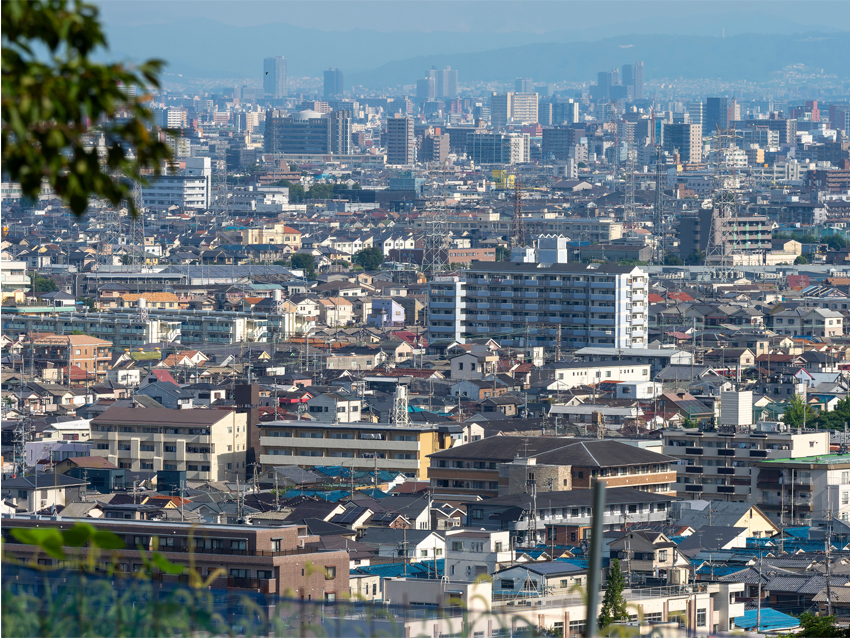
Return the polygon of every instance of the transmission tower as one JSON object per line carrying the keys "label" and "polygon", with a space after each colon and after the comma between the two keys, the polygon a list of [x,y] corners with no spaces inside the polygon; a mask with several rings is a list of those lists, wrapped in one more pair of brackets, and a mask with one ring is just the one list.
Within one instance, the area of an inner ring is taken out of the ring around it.
{"label": "transmission tower", "polygon": [[402,385],[398,385],[394,397],[391,419],[391,423],[396,426],[400,426],[404,427],[409,425],[408,401],[407,394],[407,387]]}
{"label": "transmission tower", "polygon": [[510,240],[511,248],[526,246],[528,245],[525,226],[522,211],[522,183],[518,175],[514,181],[514,213]]}
{"label": "transmission tower", "polygon": [[130,232],[127,238],[127,243],[130,259],[130,264],[133,270],[140,272],[145,264],[145,239],[143,201],[142,187],[140,182],[136,180],[133,185],[133,200],[136,216],[130,219]]}
{"label": "transmission tower", "polygon": [[106,206],[101,209],[98,219],[97,263],[99,271],[102,267],[113,265],[113,250],[122,235],[122,223],[119,211],[113,206]]}
{"label": "transmission tower", "polygon": [[610,124],[613,124],[614,144],[612,157],[613,179],[613,190],[619,190],[620,160],[619,135],[619,127],[617,117],[617,104],[614,100],[607,103],[608,111],[608,120]]}
{"label": "transmission tower", "polygon": [[737,176],[729,162],[729,155],[736,136],[734,129],[722,130],[718,126],[714,143],[714,173],[712,197],[703,206],[712,206],[711,226],[706,255],[706,265],[711,268],[712,278],[723,282],[731,280],[734,276],[734,253],[737,246],[738,210]]}
{"label": "transmission tower", "polygon": [[624,207],[624,220],[628,223],[632,223],[636,220],[635,197],[635,176],[637,157],[637,152],[632,143],[629,143],[627,152],[626,175],[626,187]]}
{"label": "transmission tower", "polygon": [[654,204],[654,226],[656,238],[656,264],[663,264],[666,253],[667,226],[663,210],[663,153],[661,145],[659,143],[656,147],[655,201]]}
{"label": "transmission tower", "polygon": [[425,219],[425,251],[423,257],[423,267],[430,268],[431,276],[435,276],[445,269],[448,259],[448,249],[450,243],[448,217],[446,206],[447,195],[445,162],[439,178],[440,182],[435,185],[436,196],[437,200]]}

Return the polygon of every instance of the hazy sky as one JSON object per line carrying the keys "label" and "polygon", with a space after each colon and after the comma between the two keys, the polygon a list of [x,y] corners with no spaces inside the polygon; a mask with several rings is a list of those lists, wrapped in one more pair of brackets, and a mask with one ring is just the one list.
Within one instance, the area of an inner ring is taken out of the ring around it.
{"label": "hazy sky", "polygon": [[845,0],[651,0],[516,1],[512,0],[346,0],[145,0],[135,1],[103,0],[95,2],[101,7],[104,21],[112,26],[184,21],[189,29],[193,18],[202,17],[237,26],[250,26],[276,22],[325,30],[375,29],[381,31],[460,31],[491,32],[522,31],[538,33],[567,29],[574,25],[584,27],[602,27],[610,21],[643,20],[652,16],[677,18],[725,13],[732,20],[738,11],[762,13],[806,25],[825,25],[844,30],[850,29],[850,3]]}

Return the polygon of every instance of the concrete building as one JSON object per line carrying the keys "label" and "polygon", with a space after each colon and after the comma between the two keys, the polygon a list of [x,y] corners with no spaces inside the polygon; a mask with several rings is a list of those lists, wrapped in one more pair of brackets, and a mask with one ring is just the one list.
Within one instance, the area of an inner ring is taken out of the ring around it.
{"label": "concrete building", "polygon": [[299,111],[289,116],[282,111],[275,109],[266,112],[264,142],[264,151],[268,153],[297,154],[333,154],[346,155],[351,153],[351,114],[347,111],[333,111],[325,114],[310,110]]}
{"label": "concrete building", "polygon": [[144,206],[156,210],[164,210],[172,206],[176,206],[186,209],[197,209],[204,210],[209,209],[211,202],[211,184],[212,174],[211,159],[207,157],[185,158],[185,168],[176,174],[165,173],[158,178],[149,185],[143,187]]}
{"label": "concrete building", "polygon": [[723,130],[727,129],[729,125],[728,110],[730,101],[724,97],[708,97],[706,103],[704,113],[703,130],[703,134],[707,136],[711,136],[715,135],[717,129]]}
{"label": "concrete building", "polygon": [[[68,366],[80,368],[85,374],[85,379],[76,379],[76,382],[88,381],[93,383],[104,381],[110,365],[113,345],[111,341],[85,335],[39,334],[26,342],[22,353],[25,361],[32,362],[39,370],[49,365],[58,368],[65,368],[65,379],[69,376]],[[74,376],[71,372],[71,379],[74,380]]]}
{"label": "concrete building", "polygon": [[682,123],[680,124],[663,124],[663,149],[671,154],[678,154],[682,163],[702,163],[702,133],[701,126],[693,123]]}
{"label": "concrete building", "polygon": [[[460,339],[494,335],[503,345],[553,347],[559,324],[562,343],[565,347],[578,348],[592,345],[617,348],[642,348],[647,346],[647,273],[636,267],[593,264],[567,264],[565,255],[552,257],[547,249],[516,249],[511,262],[472,262],[461,283],[450,277],[436,278],[429,288],[429,333],[431,339],[442,338]],[[558,239],[541,237],[541,242]]]}
{"label": "concrete building", "polygon": [[438,135],[433,133],[424,136],[420,154],[420,161],[425,162],[429,162],[442,165],[448,157],[450,146],[449,134],[444,134]]}
{"label": "concrete building", "polygon": [[113,407],[91,420],[92,455],[103,456],[120,468],[134,470],[159,470],[185,471],[187,479],[220,481],[231,480],[236,474],[246,478],[246,452],[248,437],[246,415],[230,410],[175,410],[152,408],[131,408]]}
{"label": "concrete building", "polygon": [[395,116],[387,120],[387,164],[394,165],[411,165],[416,161],[415,150],[414,123],[412,118]]}
{"label": "concrete building", "polygon": [[494,127],[502,127],[508,124],[529,124],[538,122],[538,94],[533,92],[521,93],[508,92],[504,94],[494,94],[491,98],[491,121]]}
{"label": "concrete building", "polygon": [[478,164],[513,164],[526,163],[530,161],[530,138],[528,134],[502,133],[478,131],[467,136],[467,157]]}
{"label": "concrete building", "polygon": [[435,77],[428,77],[417,79],[416,90],[416,97],[417,103],[422,104],[427,101],[436,99],[436,84]]}
{"label": "concrete building", "polygon": [[287,62],[286,57],[268,57],[264,59],[263,91],[266,98],[277,99],[284,98],[287,94]]}
{"label": "concrete building", "polygon": [[[727,250],[734,253],[759,257],[772,250],[772,238],[771,221],[766,217],[751,215],[739,215],[736,223],[732,221],[733,229],[732,238]],[[696,213],[680,215],[678,223],[679,253],[682,258],[686,258],[695,251],[706,252],[711,232],[711,222],[713,210],[709,209],[701,209]],[[758,260],[755,265],[762,264]]]}
{"label": "concrete building", "polygon": [[286,465],[298,465],[304,467],[323,465],[343,465],[358,470],[371,471],[375,469],[398,472],[410,477],[425,480],[429,475],[429,455],[440,450],[449,448],[461,433],[461,426],[400,426],[388,424],[310,422],[305,421],[272,421],[260,423],[260,461],[264,467]]}
{"label": "concrete building", "polygon": [[642,61],[635,64],[631,64],[623,65],[621,69],[621,84],[627,87],[631,87],[631,92],[633,100],[642,100],[644,97],[644,66]]}
{"label": "concrete building", "polygon": [[337,68],[330,68],[324,72],[324,87],[323,95],[326,100],[340,96],[344,93],[343,78],[343,74],[341,70]]}
{"label": "concrete building", "polygon": [[446,99],[452,99],[458,96],[458,71],[450,66],[440,69],[431,68],[428,77],[434,80],[436,95],[437,98]]}
{"label": "concrete building", "polygon": [[737,432],[735,427],[720,427],[715,430],[698,431],[690,430],[669,430],[664,433],[664,454],[679,459],[676,489],[679,497],[685,499],[702,499],[745,502],[755,502],[758,492],[759,463],[773,459],[793,459],[829,454],[829,432],[794,433],[755,431]]}

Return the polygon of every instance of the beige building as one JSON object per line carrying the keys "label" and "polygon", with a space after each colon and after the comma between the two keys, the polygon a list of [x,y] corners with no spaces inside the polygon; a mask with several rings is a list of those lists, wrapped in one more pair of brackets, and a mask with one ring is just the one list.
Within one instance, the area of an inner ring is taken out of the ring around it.
{"label": "beige building", "polygon": [[91,421],[92,455],[103,456],[119,467],[134,470],[163,470],[186,471],[186,479],[211,480],[231,480],[237,475],[246,476],[247,423],[246,415],[229,410],[196,409],[190,410],[174,410],[162,408],[133,408],[113,407]]}
{"label": "beige building", "polygon": [[345,326],[353,321],[353,304],[347,299],[343,297],[330,297],[318,300],[321,320],[322,319],[327,326]]}
{"label": "beige building", "polygon": [[287,246],[294,252],[301,248],[301,233],[296,229],[289,227],[282,223],[276,223],[274,224],[268,224],[255,228],[248,228],[241,231],[243,246],[262,244],[271,244]]}
{"label": "beige building", "polygon": [[138,307],[139,299],[144,299],[148,308],[153,309],[167,309],[171,310],[179,308],[179,300],[176,294],[169,292],[148,292],[150,293],[132,294],[124,294],[119,301],[120,308],[133,308]]}

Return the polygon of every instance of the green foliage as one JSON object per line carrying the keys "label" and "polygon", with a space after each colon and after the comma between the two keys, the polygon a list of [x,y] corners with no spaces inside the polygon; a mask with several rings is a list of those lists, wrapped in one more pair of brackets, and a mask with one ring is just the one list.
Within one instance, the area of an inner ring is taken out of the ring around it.
{"label": "green foliage", "polygon": [[307,278],[314,278],[316,274],[315,265],[315,259],[313,255],[304,253],[293,255],[291,259],[291,267],[295,269],[303,269]]}
{"label": "green foliage", "polygon": [[[89,59],[107,45],[96,8],[79,0],[7,0],[2,3],[2,165],[12,181],[20,182],[24,197],[36,199],[45,180],[78,217],[85,212],[91,198],[104,198],[115,206],[125,199],[134,215],[132,180],[148,181],[141,177],[141,169],[151,169],[159,175],[162,162],[171,158],[170,148],[146,127],[152,120],[152,112],[144,106],[148,86],[158,87],[162,61],[153,60],[140,64],[133,71],[122,64],[99,64]],[[104,135],[106,146],[105,159],[101,159],[96,146],[85,145],[92,130],[95,125]],[[136,88],[138,97],[126,97],[125,88]],[[124,111],[129,117],[115,118]]]}
{"label": "green foliage", "polygon": [[807,612],[800,616],[801,632],[794,634],[794,636],[806,638],[850,638],[850,628],[843,628],[836,626],[836,621],[835,616],[825,616],[819,617]]}
{"label": "green foliage", "polygon": [[577,168],[582,169],[587,168],[587,164],[584,162],[580,162],[577,164]]}
{"label": "green foliage", "polygon": [[794,262],[795,265],[804,265],[808,264],[808,259],[804,256],[801,255],[797,257],[796,258]]}
{"label": "green foliage", "polygon": [[31,285],[33,292],[53,292],[58,290],[58,287],[54,280],[42,276],[35,271],[31,276]]}
{"label": "green foliage", "polygon": [[667,253],[664,258],[664,265],[675,266],[679,266],[684,265],[684,261],[676,255],[669,253]]}
{"label": "green foliage", "polygon": [[705,261],[706,256],[704,252],[699,250],[696,250],[689,255],[688,255],[684,262],[688,265],[703,265]]}
{"label": "green foliage", "polygon": [[790,400],[783,414],[783,422],[790,427],[802,427],[805,419],[806,425],[814,427],[817,416],[811,406],[804,403],[800,396],[794,395]]}
{"label": "green foliage", "polygon": [[364,268],[364,270],[375,270],[380,267],[384,259],[383,252],[376,246],[365,248],[357,252],[354,257],[354,262]]}
{"label": "green foliage", "polygon": [[[839,400],[834,409],[829,412],[822,412],[816,417],[815,422],[818,427],[828,429],[842,429],[845,422],[850,423],[850,396],[843,399]],[[810,424],[807,417],[807,425]]]}
{"label": "green foliage", "polygon": [[92,547],[102,549],[124,549],[124,541],[112,532],[107,530],[96,530],[92,525],[85,523],[79,523],[68,529],[60,531],[54,528],[15,528],[11,530],[12,536],[22,543],[37,546],[51,557],[61,560],[67,558],[63,547],[82,547],[90,543]]}
{"label": "green foliage", "polygon": [[623,591],[625,588],[625,581],[620,566],[619,560],[613,558],[610,564],[607,584],[598,621],[599,628],[604,628],[613,622],[629,619],[628,618],[627,604],[623,595]]}
{"label": "green foliage", "polygon": [[825,242],[829,247],[830,250],[837,251],[842,249],[846,247],[848,243],[844,238],[838,235],[832,235],[826,238]]}
{"label": "green foliage", "polygon": [[793,240],[805,244],[811,244],[820,243],[820,239],[811,233],[778,233],[773,235],[773,239],[786,240]]}
{"label": "green foliage", "polygon": [[495,257],[496,261],[510,261],[510,249],[504,246],[497,246],[495,252]]}
{"label": "green foliage", "polygon": [[689,429],[694,429],[698,428],[698,421],[694,420],[687,416],[682,423],[682,427]]}
{"label": "green foliage", "polygon": [[88,311],[91,312],[95,311],[95,300],[91,298],[87,297],[81,297],[78,301],[87,308]]}

